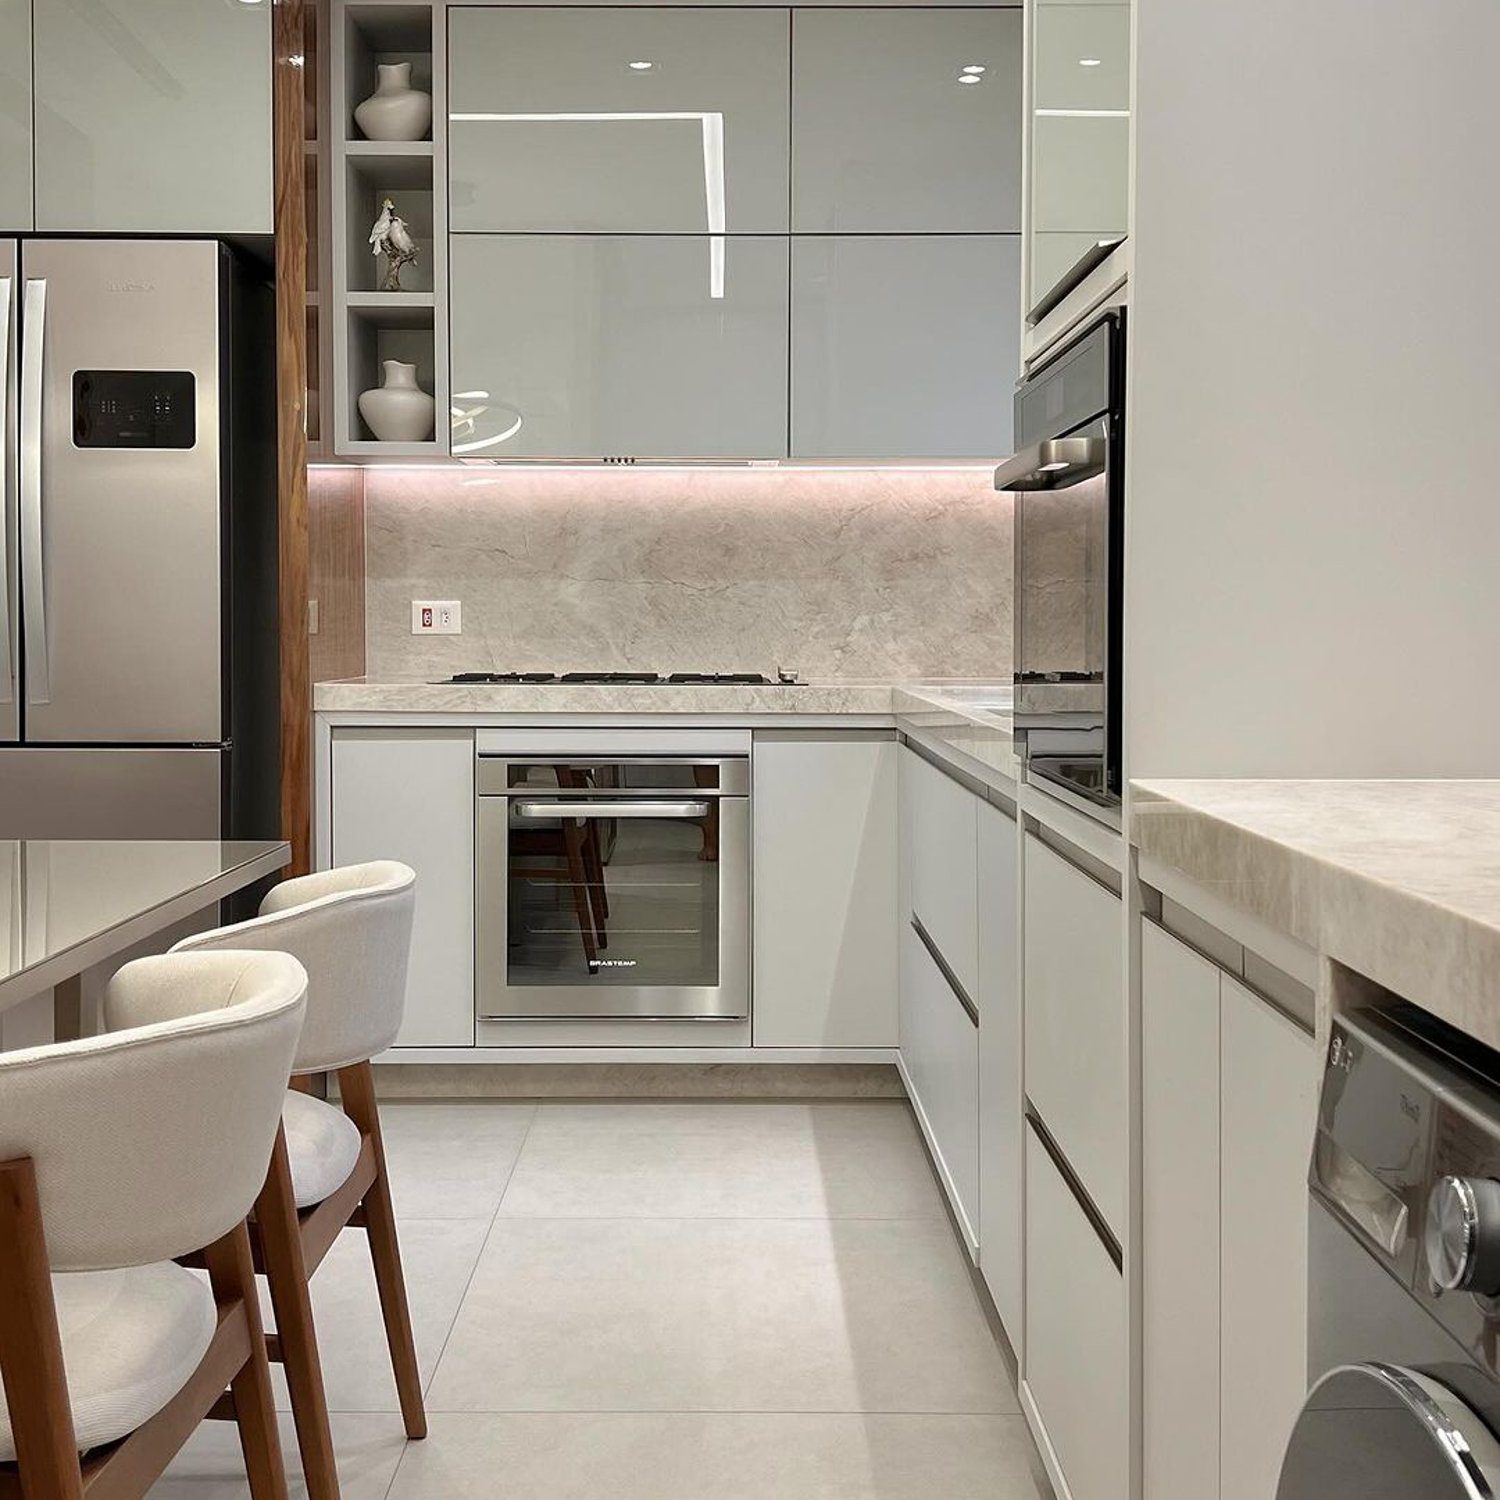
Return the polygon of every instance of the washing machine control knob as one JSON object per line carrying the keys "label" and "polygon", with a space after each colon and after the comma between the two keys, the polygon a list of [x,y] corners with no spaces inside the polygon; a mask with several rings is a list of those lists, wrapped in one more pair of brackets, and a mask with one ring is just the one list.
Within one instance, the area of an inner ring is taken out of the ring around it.
{"label": "washing machine control knob", "polygon": [[1447,1175],[1437,1181],[1429,1193],[1424,1236],[1427,1265],[1434,1284],[1443,1291],[1466,1290],[1486,1297],[1500,1296],[1500,1182],[1488,1178]]}

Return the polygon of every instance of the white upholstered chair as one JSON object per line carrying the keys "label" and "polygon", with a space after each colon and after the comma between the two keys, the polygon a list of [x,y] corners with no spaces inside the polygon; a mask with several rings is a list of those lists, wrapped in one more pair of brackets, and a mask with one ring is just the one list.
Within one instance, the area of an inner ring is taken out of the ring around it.
{"label": "white upholstered chair", "polygon": [[[85,1493],[142,1496],[200,1421],[210,1413],[236,1419],[254,1500],[284,1500],[286,1491],[245,1219],[261,1188],[277,1131],[285,1080],[302,1021],[307,983],[302,966],[285,954],[227,952],[145,958],[122,968],[109,983],[103,1003],[112,1034],[0,1055],[0,1493],[35,1500],[79,1500]],[[174,1258],[203,1251],[207,1280],[174,1263]]]}
{"label": "white upholstered chair", "polygon": [[296,955],[310,976],[307,1014],[292,1074],[331,1072],[337,1075],[341,1108],[292,1088],[285,1096],[282,1129],[251,1227],[256,1266],[267,1275],[278,1329],[269,1351],[285,1368],[310,1500],[337,1500],[339,1489],[307,1281],[343,1228],[351,1224],[367,1233],[405,1430],[411,1439],[426,1436],[426,1421],[369,1060],[394,1042],[403,1016],[416,875],[402,863],[380,861],[292,878],[269,891],[255,919],[183,939],[173,952],[266,947]]}

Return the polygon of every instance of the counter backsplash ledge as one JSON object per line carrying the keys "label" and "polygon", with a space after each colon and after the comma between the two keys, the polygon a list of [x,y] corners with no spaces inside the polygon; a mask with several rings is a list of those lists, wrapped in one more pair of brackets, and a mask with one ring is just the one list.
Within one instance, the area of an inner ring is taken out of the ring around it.
{"label": "counter backsplash ledge", "polygon": [[[796,669],[809,678],[907,679],[924,676],[1005,676],[1010,668],[1012,510],[1008,497],[995,494],[988,473],[969,471],[507,471],[496,473],[370,470],[366,483],[368,673],[373,677],[439,677],[461,669],[591,668]],[[463,635],[413,636],[409,605],[414,598],[462,600]]]}

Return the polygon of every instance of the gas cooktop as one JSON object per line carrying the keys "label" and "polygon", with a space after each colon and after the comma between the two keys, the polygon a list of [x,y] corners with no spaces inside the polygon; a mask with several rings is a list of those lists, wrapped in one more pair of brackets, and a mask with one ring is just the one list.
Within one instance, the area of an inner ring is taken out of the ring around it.
{"label": "gas cooktop", "polygon": [[446,681],[453,684],[525,684],[652,685],[759,685],[802,686],[795,674],[781,671],[775,679],[758,672],[677,672],[664,675],[656,672],[618,671],[572,671],[559,674],[544,671],[503,672],[474,671],[456,673]]}

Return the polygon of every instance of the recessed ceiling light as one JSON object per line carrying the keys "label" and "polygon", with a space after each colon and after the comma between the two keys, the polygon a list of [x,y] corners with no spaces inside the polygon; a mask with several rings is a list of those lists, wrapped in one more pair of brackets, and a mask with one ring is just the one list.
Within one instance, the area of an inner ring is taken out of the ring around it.
{"label": "recessed ceiling light", "polygon": [[986,65],[966,65],[961,69],[962,73],[972,75],[979,75],[986,72]]}
{"label": "recessed ceiling light", "polygon": [[978,84],[983,81],[982,77],[977,74],[965,73],[960,75],[957,81],[961,84]]}
{"label": "recessed ceiling light", "polygon": [[654,68],[654,63],[649,60],[637,60],[629,62],[628,66],[631,70],[640,71],[646,71]]}
{"label": "recessed ceiling light", "polygon": [[1101,65],[1102,59],[1095,57],[1079,58],[1079,65],[1085,67],[1096,67]]}

